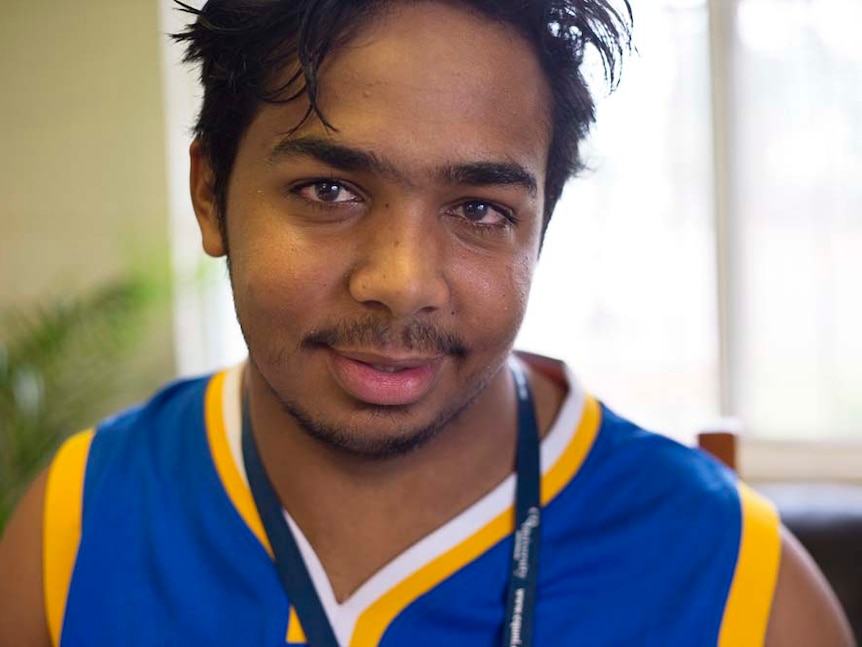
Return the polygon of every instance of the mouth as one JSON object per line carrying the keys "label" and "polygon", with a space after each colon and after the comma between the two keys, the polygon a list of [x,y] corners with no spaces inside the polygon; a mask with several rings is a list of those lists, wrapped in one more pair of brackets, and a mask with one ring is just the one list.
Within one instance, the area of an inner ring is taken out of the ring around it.
{"label": "mouth", "polygon": [[401,406],[411,404],[423,398],[433,387],[444,361],[444,355],[431,356],[393,353],[373,351],[338,349],[329,347],[327,352],[331,373],[343,390],[353,398],[365,403],[380,406]]}

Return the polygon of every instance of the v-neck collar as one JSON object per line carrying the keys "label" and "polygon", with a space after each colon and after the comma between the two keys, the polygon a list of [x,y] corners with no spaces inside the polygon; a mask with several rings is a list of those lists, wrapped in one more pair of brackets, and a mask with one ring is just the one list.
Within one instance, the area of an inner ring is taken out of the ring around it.
{"label": "v-neck collar", "polygon": [[[513,472],[488,493],[455,517],[408,548],[375,573],[342,603],[338,603],[321,562],[299,527],[285,510],[285,515],[326,613],[340,644],[356,646],[377,645],[387,627],[404,608],[442,581],[468,564],[513,532],[513,510],[516,477]],[[241,386],[244,363],[213,376],[207,391],[205,411],[208,440],[216,469],[227,493],[239,515],[271,556],[272,552],[248,485],[241,448]],[[592,397],[583,392],[568,367],[563,364],[561,368],[568,387],[568,392],[552,425],[541,443],[542,505],[549,503],[575,475],[587,456],[597,435],[601,420],[600,406]]]}

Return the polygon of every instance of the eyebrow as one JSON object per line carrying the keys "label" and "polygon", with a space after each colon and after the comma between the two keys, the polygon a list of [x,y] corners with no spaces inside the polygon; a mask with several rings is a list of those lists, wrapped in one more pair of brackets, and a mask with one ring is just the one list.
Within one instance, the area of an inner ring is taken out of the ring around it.
{"label": "eyebrow", "polygon": [[511,162],[473,162],[446,166],[440,172],[441,178],[450,183],[477,186],[493,186],[508,185],[519,186],[527,190],[531,196],[535,196],[537,192],[537,181],[534,175],[518,164]]}
{"label": "eyebrow", "polygon": [[[306,136],[295,138],[286,137],[279,140],[272,148],[267,158],[267,162],[273,165],[285,158],[300,156],[309,157],[344,172],[371,172],[400,180],[408,184],[412,184],[405,175],[392,164],[371,152],[332,142],[322,138]],[[537,178],[520,164],[509,161],[478,161],[458,164],[447,164],[436,171],[437,177],[446,183],[476,186],[518,186],[526,190],[534,197],[537,192]]]}
{"label": "eyebrow", "polygon": [[309,157],[339,170],[347,172],[372,171],[383,175],[399,177],[403,175],[393,166],[385,162],[370,152],[334,143],[318,137],[301,137],[299,138],[283,138],[276,143],[270,152],[267,159],[268,163],[275,164],[284,158],[300,156]]}

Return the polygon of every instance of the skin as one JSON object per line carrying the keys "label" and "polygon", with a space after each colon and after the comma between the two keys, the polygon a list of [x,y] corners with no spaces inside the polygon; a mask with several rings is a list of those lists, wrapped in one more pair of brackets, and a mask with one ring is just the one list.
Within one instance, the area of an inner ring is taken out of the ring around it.
{"label": "skin", "polygon": [[[338,168],[316,152],[273,153],[288,129],[302,119],[306,106],[300,102],[263,107],[252,122],[239,149],[228,192],[227,225],[236,309],[253,360],[248,378],[254,403],[269,399],[301,409],[308,429],[335,429],[342,437],[330,441],[358,454],[376,455],[385,447],[443,427],[479,393],[483,394],[454,425],[467,428],[485,420],[509,392],[507,375],[499,372],[523,317],[539,246],[543,203],[541,186],[549,137],[544,121],[547,92],[536,62],[526,47],[504,47],[499,29],[474,19],[474,31],[467,34],[452,12],[429,7],[422,11],[438,18],[436,29],[392,28],[382,22],[328,62],[320,105],[339,132],[328,131],[316,118],[290,138],[307,146],[338,146],[376,159],[381,167]],[[404,362],[431,365],[431,386],[402,406],[375,406],[375,399],[350,385],[350,370]],[[469,184],[445,176],[451,169],[478,164],[515,164],[538,183],[532,190],[518,184]],[[195,202],[207,253],[218,256],[225,251],[206,184],[198,182]],[[427,329],[433,337],[459,340],[454,342],[404,344],[404,332]],[[295,415],[277,415],[271,427],[296,429]],[[478,49],[487,54],[465,70],[459,62]],[[460,33],[458,46],[441,48],[441,37]],[[362,358],[364,366],[339,368],[346,358]],[[530,91],[506,97],[510,87],[527,87]],[[195,172],[206,164],[195,149]],[[333,338],[314,344],[322,332]],[[467,211],[480,209],[472,222]],[[409,46],[413,55],[399,55]]]}
{"label": "skin", "polygon": [[[304,146],[284,145],[284,135],[306,110],[302,102],[262,106],[242,139],[230,182],[226,209],[232,280],[238,316],[251,353],[245,378],[257,442],[276,491],[319,555],[338,599],[344,599],[383,564],[480,498],[510,473],[514,458],[515,406],[511,381],[503,367],[524,312],[540,243],[543,185],[549,136],[547,87],[532,51],[512,31],[447,4],[413,3],[383,15],[329,59],[322,73],[321,107],[337,133],[311,119],[291,138]],[[23,500],[0,545],[0,647],[49,645],[41,598],[41,511],[45,479],[40,477]],[[768,645],[847,646],[852,642],[827,585],[792,539],[786,534]],[[198,143],[192,145],[192,196],[205,250],[214,257],[225,254],[209,165]],[[538,370],[530,369],[541,432],[546,432],[564,397],[564,385]],[[385,377],[403,368],[417,373],[416,380]],[[521,173],[476,174],[491,164]],[[345,164],[345,149],[349,149],[362,164]]]}

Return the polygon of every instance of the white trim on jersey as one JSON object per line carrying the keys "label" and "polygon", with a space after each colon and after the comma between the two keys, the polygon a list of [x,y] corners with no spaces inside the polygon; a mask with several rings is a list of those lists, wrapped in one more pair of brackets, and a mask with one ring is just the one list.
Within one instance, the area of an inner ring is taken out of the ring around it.
{"label": "white trim on jersey", "polygon": [[[463,542],[512,505],[515,494],[515,476],[513,472],[491,491],[454,518],[404,551],[374,574],[341,604],[337,603],[332,587],[321,562],[304,534],[285,509],[284,513],[324,609],[340,644],[349,644],[359,617],[375,602],[405,579],[437,558]],[[543,476],[555,465],[577,430],[584,410],[585,394],[567,365],[562,365],[568,388],[568,392],[554,422],[542,442],[541,451],[541,467]],[[225,379],[223,394],[223,410],[228,443],[237,469],[243,479],[247,483],[241,444],[241,392],[242,374],[245,364],[229,369]]]}

